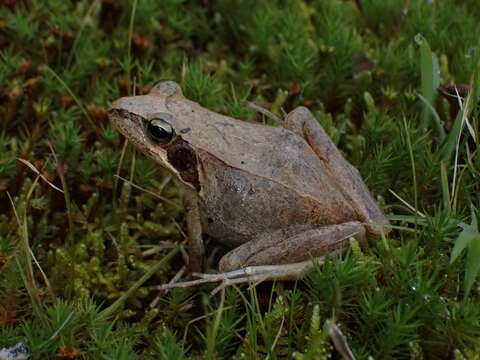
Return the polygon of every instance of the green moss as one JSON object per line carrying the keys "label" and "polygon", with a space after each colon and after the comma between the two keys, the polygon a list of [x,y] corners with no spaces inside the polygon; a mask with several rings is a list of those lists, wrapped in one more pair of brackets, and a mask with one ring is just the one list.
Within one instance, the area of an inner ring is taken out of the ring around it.
{"label": "green moss", "polygon": [[[0,10],[0,296],[0,348],[24,340],[35,359],[59,357],[133,359],[235,358],[308,359],[336,356],[328,335],[327,322],[338,324],[357,358],[442,358],[475,359],[480,345],[480,310],[477,274],[471,259],[477,247],[470,241],[453,263],[449,256],[464,224],[476,224],[480,202],[478,139],[478,109],[472,105],[464,115],[468,128],[454,115],[455,105],[427,91],[438,75],[442,85],[471,83],[473,90],[470,104],[478,104],[480,15],[474,1],[373,0],[369,1],[243,1],[235,0],[192,2],[180,0],[95,2],[55,0],[7,2]],[[356,166],[395,227],[387,239],[373,240],[316,270],[298,284],[262,284],[254,289],[232,288],[217,297],[208,296],[209,286],[160,293],[151,286],[169,281],[185,263],[180,254],[169,260],[169,251],[183,241],[184,220],[177,188],[156,164],[134,150],[106,119],[107,104],[121,96],[146,93],[155,81],[169,78],[180,83],[186,96],[208,108],[248,121],[265,121],[242,102],[247,99],[279,115],[300,105],[308,106],[349,161]],[[417,34],[421,34],[434,54],[423,51],[423,58],[438,59],[438,74],[432,62],[422,61]],[[471,225],[468,238],[477,239],[478,231]],[[17,158],[26,160],[42,174],[43,178]],[[464,284],[474,282],[468,295]],[[160,201],[155,192],[170,201]],[[150,277],[138,287],[141,277]],[[419,100],[419,92],[429,103]]]}

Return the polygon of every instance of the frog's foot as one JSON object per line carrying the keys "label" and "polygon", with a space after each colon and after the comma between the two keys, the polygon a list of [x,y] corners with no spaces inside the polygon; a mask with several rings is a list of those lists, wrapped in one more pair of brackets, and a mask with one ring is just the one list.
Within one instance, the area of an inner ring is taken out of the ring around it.
{"label": "frog's foot", "polygon": [[202,273],[191,274],[199,279],[181,282],[172,282],[162,285],[153,287],[153,289],[162,290],[162,291],[174,288],[183,288],[196,286],[207,283],[212,283],[221,282],[211,293],[213,295],[219,291],[229,286],[244,283],[252,283],[254,286],[263,281],[284,280],[296,280],[300,279],[315,266],[315,263],[323,264],[323,257],[296,263],[279,265],[265,265],[251,266],[227,272],[206,274]]}

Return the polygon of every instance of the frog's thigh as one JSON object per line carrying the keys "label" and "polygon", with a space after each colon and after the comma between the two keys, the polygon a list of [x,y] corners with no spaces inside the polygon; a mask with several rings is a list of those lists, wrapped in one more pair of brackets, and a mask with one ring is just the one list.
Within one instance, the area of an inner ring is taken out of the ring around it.
{"label": "frog's thigh", "polygon": [[365,238],[365,231],[364,226],[359,222],[353,221],[340,224],[323,226],[317,225],[299,225],[284,229],[274,231],[268,234],[264,234],[234,249],[225,255],[220,261],[219,267],[222,272],[233,270],[248,266],[263,265],[273,265],[295,263],[322,256],[334,251],[340,250],[348,245],[348,239],[352,237],[356,238],[359,242],[363,242]]}
{"label": "frog's thigh", "polygon": [[299,107],[288,114],[283,125],[286,128],[293,131],[305,139],[316,154],[326,167],[344,195],[354,206],[357,210],[359,220],[366,223],[367,229],[374,234],[378,234],[381,232],[388,232],[388,221],[376,203],[362,179],[357,169],[344,159],[340,152],[321,126],[307,108],[303,107]]}

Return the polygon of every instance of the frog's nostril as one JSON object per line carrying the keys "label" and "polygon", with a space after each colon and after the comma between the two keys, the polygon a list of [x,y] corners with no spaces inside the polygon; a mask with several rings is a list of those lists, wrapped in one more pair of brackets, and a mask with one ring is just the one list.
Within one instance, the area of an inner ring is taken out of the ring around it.
{"label": "frog's nostril", "polygon": [[127,118],[129,119],[131,117],[129,112],[125,110],[111,107],[107,110],[108,117],[109,116],[113,118]]}

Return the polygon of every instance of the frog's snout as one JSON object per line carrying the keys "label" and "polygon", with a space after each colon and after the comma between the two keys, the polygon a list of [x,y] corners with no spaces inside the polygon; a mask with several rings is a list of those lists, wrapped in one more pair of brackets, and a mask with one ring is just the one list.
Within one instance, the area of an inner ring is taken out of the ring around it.
{"label": "frog's snout", "polygon": [[126,126],[135,126],[137,117],[135,111],[135,107],[131,98],[124,97],[117,100],[112,103],[107,111],[108,118],[119,128]]}
{"label": "frog's snout", "polygon": [[143,97],[123,97],[114,101],[110,106],[107,112],[108,115],[111,120],[114,120],[118,118],[130,118],[134,115],[142,117],[144,116],[144,109],[148,109],[147,108],[141,98]]}
{"label": "frog's snout", "polygon": [[107,114],[110,120],[116,122],[117,122],[118,119],[121,119],[130,118],[130,115],[128,111],[122,109],[110,107],[107,112]]}

